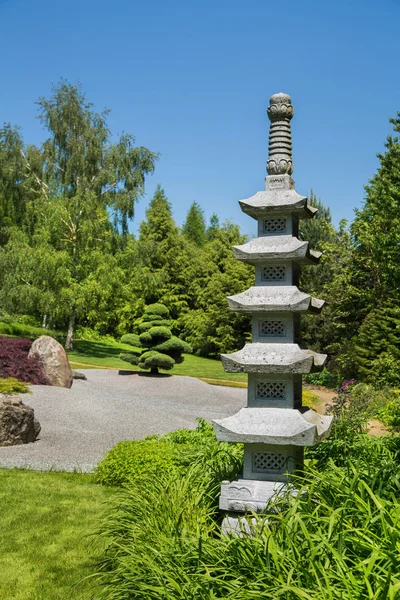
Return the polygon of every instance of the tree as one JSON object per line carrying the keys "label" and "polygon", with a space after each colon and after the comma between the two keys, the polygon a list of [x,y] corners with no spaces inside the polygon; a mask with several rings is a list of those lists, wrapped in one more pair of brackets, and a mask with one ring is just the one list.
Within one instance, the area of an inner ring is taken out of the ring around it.
{"label": "tree", "polygon": [[[389,135],[385,144],[386,152],[378,155],[380,166],[377,172],[365,188],[366,195],[364,205],[361,210],[356,210],[356,217],[351,226],[351,232],[354,239],[355,249],[354,258],[358,272],[363,281],[363,286],[368,293],[365,299],[371,311],[379,303],[385,302],[389,298],[400,300],[400,144],[398,136]],[[396,133],[400,133],[400,113],[396,113],[398,117],[389,119]]]}
{"label": "tree", "polygon": [[254,272],[253,268],[236,260],[233,255],[232,245],[245,243],[246,238],[240,234],[239,227],[227,222],[216,233],[215,238],[206,244],[199,252],[196,258],[186,270],[185,275],[187,282],[188,301],[190,309],[182,314],[178,321],[184,336],[193,348],[194,352],[199,355],[216,357],[222,352],[227,352],[241,348],[250,335],[250,321],[249,316],[231,312],[227,303],[226,296],[241,292],[254,284]]}
{"label": "tree", "polygon": [[[46,239],[50,249],[68,256],[66,261],[68,276],[57,300],[67,314],[68,326],[66,348],[71,350],[76,318],[82,318],[85,312],[83,300],[88,284],[99,271],[104,272],[104,265],[111,253],[114,231],[110,219],[111,213],[116,228],[121,228],[122,236],[127,236],[128,220],[134,216],[134,205],[144,192],[145,175],[153,171],[157,155],[142,147],[135,147],[133,135],[123,134],[116,143],[111,143],[111,136],[106,119],[108,111],[99,114],[94,112],[91,104],[87,102],[81,88],[63,81],[54,88],[50,99],[39,99],[40,119],[50,133],[41,150],[39,159],[37,149],[23,154],[26,178],[31,180],[36,199],[32,202],[35,222],[35,238],[29,242],[32,249],[38,238],[37,232]],[[38,165],[42,168],[37,175]],[[20,145],[17,139],[14,144]]]}
{"label": "tree", "polygon": [[217,233],[220,228],[219,218],[217,214],[213,213],[211,216],[210,220],[209,225],[206,231],[206,237],[208,241],[209,241],[215,238]]}
{"label": "tree", "polygon": [[185,222],[182,227],[182,231],[185,237],[199,247],[203,246],[206,240],[206,227],[203,210],[197,202],[193,202],[188,211]]}
{"label": "tree", "polygon": [[175,364],[183,362],[182,354],[192,352],[189,344],[172,335],[170,328],[169,311],[165,306],[159,303],[155,303],[146,307],[140,323],[137,325],[137,336],[126,335],[122,337],[121,341],[145,348],[140,354],[134,353],[121,353],[121,359],[132,364],[138,364],[141,369],[150,369],[152,374],[158,374],[158,369],[168,370],[172,369]]}
{"label": "tree", "polygon": [[356,362],[361,380],[377,385],[390,385],[394,386],[400,384],[400,307],[392,304],[380,307],[369,313],[363,322],[356,340]]}

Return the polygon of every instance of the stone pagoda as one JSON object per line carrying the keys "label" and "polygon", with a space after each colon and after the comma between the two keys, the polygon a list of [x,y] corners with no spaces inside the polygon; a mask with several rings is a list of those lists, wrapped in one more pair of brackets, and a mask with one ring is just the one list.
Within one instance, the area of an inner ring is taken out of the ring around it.
{"label": "stone pagoda", "polygon": [[322,369],[326,356],[301,348],[300,314],[321,311],[324,302],[298,290],[300,264],[318,264],[321,253],[309,249],[309,242],[298,240],[299,218],[313,218],[318,209],[309,205],[306,198],[297,193],[294,188],[290,121],[294,113],[290,97],[282,93],[272,95],[267,112],[270,120],[269,153],[264,190],[239,203],[243,211],[258,222],[258,237],[247,243],[233,248],[236,259],[255,265],[255,286],[227,299],[231,310],[252,315],[252,342],[239,351],[221,356],[225,372],[248,372],[248,387],[247,406],[231,417],[215,420],[213,424],[219,441],[244,443],[244,464],[241,478],[233,482],[223,482],[221,489],[220,508],[227,512],[223,527],[226,531],[235,531],[239,517],[248,511],[259,512],[265,510],[271,498],[285,485],[291,473],[303,468],[303,446],[312,446],[328,436],[332,417],[322,416],[310,409],[302,406],[302,374]]}

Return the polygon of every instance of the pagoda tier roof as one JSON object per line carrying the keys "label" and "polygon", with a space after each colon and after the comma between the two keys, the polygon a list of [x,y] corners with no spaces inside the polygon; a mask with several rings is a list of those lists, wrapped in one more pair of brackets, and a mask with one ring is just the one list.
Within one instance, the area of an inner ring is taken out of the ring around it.
{"label": "pagoda tier roof", "polygon": [[256,313],[261,312],[320,312],[325,302],[300,291],[296,286],[254,286],[243,292],[227,298],[231,310],[238,312]]}
{"label": "pagoda tier roof", "polygon": [[313,218],[318,209],[308,204],[307,197],[302,196],[293,189],[288,189],[284,190],[267,190],[258,192],[250,198],[239,201],[240,206],[243,212],[256,219],[268,214],[287,213],[292,213],[302,218]]}
{"label": "pagoda tier roof", "polygon": [[289,259],[308,264],[317,264],[322,254],[321,252],[317,252],[309,249],[309,242],[305,241],[300,241],[298,238],[291,235],[284,235],[280,236],[266,236],[258,237],[245,244],[233,247],[234,257],[243,262],[254,263],[263,261],[267,259],[276,259],[285,260]]}
{"label": "pagoda tier roof", "polygon": [[297,374],[304,373],[308,373],[321,370],[328,355],[315,353],[310,350],[300,348],[298,344],[290,343],[265,343],[259,342],[245,345],[241,350],[230,354],[221,354],[221,358],[224,369],[227,372],[268,373],[292,373]]}
{"label": "pagoda tier roof", "polygon": [[332,421],[332,417],[320,415],[311,409],[304,408],[299,410],[295,409],[273,408],[257,408],[245,407],[234,415],[223,419],[213,420],[213,425],[218,441],[249,443],[259,443],[275,445],[312,446],[328,437]]}

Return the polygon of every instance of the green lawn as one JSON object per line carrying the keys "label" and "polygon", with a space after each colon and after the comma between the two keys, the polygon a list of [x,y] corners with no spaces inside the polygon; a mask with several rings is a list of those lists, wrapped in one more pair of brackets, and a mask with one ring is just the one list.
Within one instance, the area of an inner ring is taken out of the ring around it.
{"label": "green lawn", "polygon": [[91,475],[54,472],[37,472],[13,469],[0,469],[0,496],[1,516],[0,539],[0,598],[8,600],[87,600],[93,597],[89,592],[88,581],[80,581],[92,573],[92,565],[90,540],[88,536],[96,525],[103,510],[103,501],[112,494],[112,489],[93,484]]}
{"label": "green lawn", "polygon": [[[115,368],[125,370],[138,370],[138,369],[119,359],[119,353],[136,350],[129,345],[116,342],[112,343],[81,340],[76,340],[74,343],[74,350],[68,353],[69,359],[73,367],[78,367],[79,363],[105,368]],[[171,372],[173,375],[185,375],[199,378],[224,380],[236,382],[247,382],[247,377],[245,373],[226,373],[223,369],[221,361],[199,357],[192,355],[185,355],[184,362],[175,366]]]}

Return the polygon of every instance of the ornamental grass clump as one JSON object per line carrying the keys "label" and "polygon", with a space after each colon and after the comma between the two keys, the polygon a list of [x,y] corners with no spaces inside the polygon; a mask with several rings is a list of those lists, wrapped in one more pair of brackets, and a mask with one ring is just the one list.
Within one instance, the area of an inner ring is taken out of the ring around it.
{"label": "ornamental grass clump", "polygon": [[50,382],[43,372],[42,363],[39,357],[27,357],[32,344],[31,339],[0,337],[0,377],[5,378],[12,377],[20,381],[40,385],[50,385]]}
{"label": "ornamental grass clump", "polygon": [[120,358],[125,361],[133,365],[137,365],[144,370],[149,370],[154,374],[158,373],[159,369],[166,370],[170,370],[177,364],[183,362],[183,358],[182,353],[191,353],[191,348],[188,344],[172,334],[171,329],[172,323],[169,319],[169,310],[163,305],[158,303],[147,306],[143,315],[137,325],[137,333],[122,335],[121,342],[131,345],[137,348],[144,348],[141,352],[133,352],[121,353]]}
{"label": "ornamental grass clump", "polygon": [[400,500],[399,463],[394,452],[384,458],[390,464],[391,476],[381,481],[382,464],[371,462],[367,471],[349,463],[345,469],[331,464],[330,469],[320,472],[313,467],[294,483],[300,492],[294,496],[289,493],[276,499],[275,511],[266,515],[252,515],[252,536],[235,537],[221,534],[220,515],[217,509],[219,486],[212,468],[208,468],[200,459],[194,461],[184,477],[176,472],[157,477],[149,475],[127,486],[115,494],[98,532],[106,546],[95,576],[95,596],[104,600],[175,600],[253,600],[257,599],[312,600],[396,600],[400,593]]}

